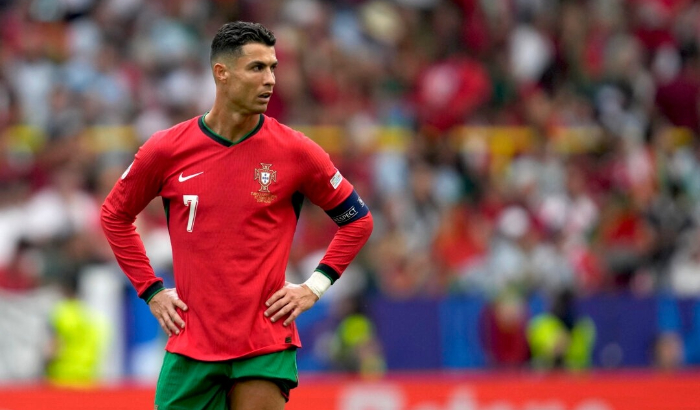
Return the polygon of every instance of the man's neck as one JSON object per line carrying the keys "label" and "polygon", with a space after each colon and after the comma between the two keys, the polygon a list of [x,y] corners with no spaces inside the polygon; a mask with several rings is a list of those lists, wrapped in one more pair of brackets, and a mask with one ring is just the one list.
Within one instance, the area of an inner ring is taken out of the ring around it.
{"label": "man's neck", "polygon": [[214,107],[210,112],[205,115],[204,121],[208,128],[218,135],[234,143],[238,142],[256,128],[260,120],[260,114],[245,115],[238,113],[227,113]]}

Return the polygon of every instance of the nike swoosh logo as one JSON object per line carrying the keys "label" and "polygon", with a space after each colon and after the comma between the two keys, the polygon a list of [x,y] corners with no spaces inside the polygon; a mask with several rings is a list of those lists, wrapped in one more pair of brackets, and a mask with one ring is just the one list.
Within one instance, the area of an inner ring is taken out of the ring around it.
{"label": "nike swoosh logo", "polygon": [[195,174],[187,176],[188,177],[183,177],[183,173],[180,174],[179,179],[178,177],[179,182],[184,182],[199,175],[203,174],[203,172],[200,172]]}

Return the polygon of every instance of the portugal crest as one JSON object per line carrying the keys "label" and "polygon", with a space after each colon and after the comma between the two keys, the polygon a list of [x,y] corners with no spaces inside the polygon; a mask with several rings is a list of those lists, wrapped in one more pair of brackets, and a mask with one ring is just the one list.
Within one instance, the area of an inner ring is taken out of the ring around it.
{"label": "portugal crest", "polygon": [[276,182],[276,177],[277,171],[270,170],[271,164],[267,164],[261,163],[262,169],[255,169],[255,176],[254,180],[258,181],[261,187],[258,192],[270,192],[269,187],[272,182]]}

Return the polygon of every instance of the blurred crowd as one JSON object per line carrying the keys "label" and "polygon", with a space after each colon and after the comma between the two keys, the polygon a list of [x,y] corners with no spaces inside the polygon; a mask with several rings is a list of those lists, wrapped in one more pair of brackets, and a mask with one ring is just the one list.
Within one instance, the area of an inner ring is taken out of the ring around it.
{"label": "blurred crowd", "polygon": [[[136,148],[156,131],[206,112],[212,104],[214,91],[208,57],[211,38],[220,25],[229,20],[258,21],[277,35],[278,80],[267,114],[322,140],[329,134],[341,135],[340,144],[328,148],[335,163],[371,207],[377,225],[369,244],[343,280],[345,296],[382,295],[397,299],[471,292],[496,298],[506,292],[586,295],[609,291],[630,291],[641,294],[668,292],[678,296],[700,296],[700,1],[694,0],[238,0],[1,0],[0,5],[0,231],[0,290],[20,292],[49,284],[72,285],[87,265],[115,266],[98,224],[100,203],[133,157]],[[300,220],[288,275],[304,278],[316,264],[336,227],[322,212],[306,206]],[[168,236],[161,205],[155,201],[136,221],[156,271],[167,275],[170,267]],[[506,136],[498,141],[478,137],[495,131]],[[516,135],[526,135],[525,143],[514,144]]]}

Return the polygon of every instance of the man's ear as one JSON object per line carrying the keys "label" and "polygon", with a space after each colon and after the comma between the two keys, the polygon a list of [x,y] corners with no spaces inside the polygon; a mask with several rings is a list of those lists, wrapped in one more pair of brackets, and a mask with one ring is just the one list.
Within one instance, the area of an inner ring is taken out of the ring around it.
{"label": "man's ear", "polygon": [[229,72],[228,69],[225,64],[224,64],[220,62],[215,62],[212,68],[212,69],[214,77],[216,82],[220,82],[224,83],[228,80],[229,76]]}

